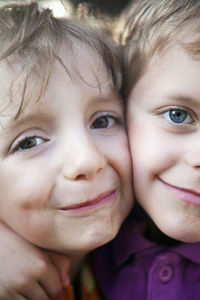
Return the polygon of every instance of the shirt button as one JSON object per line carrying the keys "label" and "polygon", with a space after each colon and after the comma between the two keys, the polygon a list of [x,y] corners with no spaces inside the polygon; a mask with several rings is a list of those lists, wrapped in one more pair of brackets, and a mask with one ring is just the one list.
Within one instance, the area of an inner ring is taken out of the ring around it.
{"label": "shirt button", "polygon": [[160,268],[159,273],[159,277],[161,282],[166,283],[171,279],[173,275],[173,271],[171,266],[164,266]]}

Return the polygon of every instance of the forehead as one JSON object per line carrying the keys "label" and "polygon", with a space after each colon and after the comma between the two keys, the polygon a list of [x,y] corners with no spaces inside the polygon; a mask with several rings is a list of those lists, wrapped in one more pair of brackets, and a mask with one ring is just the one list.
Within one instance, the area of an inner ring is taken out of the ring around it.
{"label": "forehead", "polygon": [[[100,93],[102,88],[108,87],[109,89],[113,88],[112,79],[102,59],[97,52],[86,45],[84,43],[78,42],[73,46],[73,51],[70,51],[68,46],[63,42],[59,48],[59,52],[55,56],[54,62],[50,67],[50,74],[48,83],[44,93],[45,94],[47,90],[55,93],[60,86],[65,85],[72,87],[73,84],[79,84],[81,88],[89,87],[93,88],[94,93]],[[12,64],[6,60],[0,61],[0,74],[1,78],[0,85],[1,96],[0,98],[1,114],[8,105],[9,107],[9,111],[12,110],[14,116],[20,106],[25,88],[25,102],[30,103],[30,104],[38,100],[38,96],[42,87],[42,78],[38,77],[39,78],[34,77],[30,74],[27,85],[25,83],[25,76],[26,72],[23,72],[22,68],[19,63]],[[55,85],[55,81],[60,81],[59,84]],[[42,99],[44,95],[40,98]]]}
{"label": "forehead", "polygon": [[[72,51],[68,51],[68,48],[64,40],[59,51],[59,55],[65,67],[63,69],[67,70],[67,75],[73,80],[82,80],[85,84],[97,86],[97,85],[104,86],[110,82],[113,86],[112,78],[110,72],[105,64],[105,62],[96,49],[90,47],[82,42],[78,41],[74,42]],[[54,68],[53,72],[56,70]]]}
{"label": "forehead", "polygon": [[195,57],[193,57],[184,49],[178,45],[174,45],[166,48],[152,57],[143,74],[132,90],[130,97],[133,101],[131,102],[144,103],[147,107],[154,103],[158,103],[159,102],[161,106],[168,101],[174,99],[200,99],[200,87],[199,83],[200,73],[200,60]]}
{"label": "forehead", "polygon": [[[166,47],[159,52],[154,55],[150,60],[144,73],[144,77],[148,76],[151,81],[157,83],[161,81],[168,82],[172,83],[166,87],[170,88],[173,86],[178,86],[183,89],[185,89],[184,82],[192,83],[193,82],[197,83],[197,76],[199,76],[200,68],[200,60],[196,57],[195,57],[178,44],[171,44],[167,47]],[[154,75],[157,76],[156,81]]]}

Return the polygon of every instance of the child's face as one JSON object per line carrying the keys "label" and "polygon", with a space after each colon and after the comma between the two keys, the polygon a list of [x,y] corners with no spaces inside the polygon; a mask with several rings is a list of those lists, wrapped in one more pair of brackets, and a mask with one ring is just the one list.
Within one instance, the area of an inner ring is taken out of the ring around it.
{"label": "child's face", "polygon": [[128,108],[128,127],[133,164],[134,174],[134,186],[137,200],[142,206],[159,228],[163,232],[173,238],[179,240],[191,242],[200,241],[200,62],[192,59],[189,55],[177,46],[173,46],[164,50],[158,55],[152,58],[145,72],[132,91],[129,99]]}
{"label": "child's face", "polygon": [[[116,234],[122,222],[132,207],[131,174],[131,165],[126,134],[123,127],[123,114],[121,104],[110,85],[106,84],[108,76],[104,67],[89,49],[83,49],[81,54],[77,54],[76,58],[79,63],[81,76],[88,83],[84,83],[75,73],[71,80],[59,62],[55,64],[46,92],[39,102],[30,101],[25,110],[18,119],[14,120],[14,116],[18,108],[20,100],[15,97],[15,106],[12,102],[5,108],[7,101],[7,93],[12,75],[12,70],[2,61],[0,68],[1,78],[5,79],[0,81],[0,105],[5,107],[0,117],[1,124],[0,131],[0,207],[0,218],[21,236],[39,246],[68,253],[73,252],[88,251],[112,239]],[[98,70],[98,78],[104,86],[100,89],[93,87],[98,84],[93,70]],[[61,55],[63,58],[66,51],[63,45]],[[66,57],[62,61],[67,64]]]}

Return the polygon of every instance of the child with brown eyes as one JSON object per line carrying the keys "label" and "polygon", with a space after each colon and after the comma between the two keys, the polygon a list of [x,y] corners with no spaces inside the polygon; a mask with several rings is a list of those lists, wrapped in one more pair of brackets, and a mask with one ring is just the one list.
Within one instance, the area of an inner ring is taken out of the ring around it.
{"label": "child with brown eyes", "polygon": [[125,13],[125,24],[121,40],[124,44],[124,94],[127,101],[127,125],[133,164],[133,183],[136,199],[139,205],[135,208],[133,218],[129,218],[123,225],[116,239],[108,245],[96,250],[95,257],[95,264],[96,276],[105,299],[114,300],[124,299],[181,300],[199,300],[200,290],[200,83],[200,0],[195,0],[135,0]]}
{"label": "child with brown eyes", "polygon": [[[131,165],[127,138],[123,123],[123,106],[118,96],[121,74],[114,47],[99,32],[76,20],[55,18],[49,9],[40,9],[36,3],[22,4],[8,4],[0,8],[0,108],[0,177],[0,218],[2,222],[0,229],[1,241],[0,250],[1,264],[0,287],[0,299],[33,300],[61,299],[62,284],[65,288],[63,299],[74,299],[73,290],[67,284],[68,260],[64,257],[70,258],[72,277],[89,252],[114,238],[132,206],[133,200],[131,184]],[[101,298],[94,289],[94,283],[87,268],[82,270],[87,279],[87,285],[77,283],[79,288],[75,291],[81,299],[97,300]]]}
{"label": "child with brown eyes", "polygon": [[[200,2],[196,0],[142,0],[135,0],[122,17],[120,24],[124,30],[120,40],[124,45],[124,79],[123,92],[127,102],[127,124],[133,164],[133,184],[138,205],[134,208],[133,213],[123,224],[117,237],[107,245],[95,250],[93,257],[93,264],[96,278],[104,299],[111,300],[150,299],[157,300],[199,300],[200,288],[200,87],[199,83],[200,73]],[[23,159],[23,163],[28,164],[30,156],[36,160],[45,153],[43,149],[50,151],[48,137],[35,133],[30,135],[31,139],[38,137],[39,148],[31,152],[21,151],[27,141],[27,135],[19,142],[13,144],[14,153],[6,158],[4,163],[10,159]],[[108,132],[112,127],[105,125],[105,119],[96,119],[88,126],[93,134],[93,127],[103,127],[103,133]],[[27,209],[33,205],[29,199],[33,198],[27,186],[26,194],[31,204],[22,205]],[[49,206],[55,198],[51,196],[59,185],[59,180],[54,189],[49,192]],[[6,275],[5,284],[16,292],[16,282],[10,284]],[[120,149],[111,144],[112,155]],[[83,179],[84,172],[79,172],[78,179]],[[19,178],[24,173],[20,164]],[[19,242],[15,240],[18,247],[24,251],[25,247],[21,247]],[[105,139],[112,138],[112,135],[102,135]],[[9,246],[8,237],[11,232],[4,237]],[[59,155],[55,155],[55,161],[61,159]],[[9,274],[9,265],[8,263],[5,271]],[[16,198],[13,193],[11,200],[7,198],[7,202]],[[9,178],[18,178],[15,172],[15,177],[10,174]],[[72,128],[78,128],[77,122]],[[13,227],[17,234],[21,232]],[[4,209],[2,216],[7,214]],[[51,171],[46,174],[51,177]],[[103,150],[108,151],[102,144]],[[4,216],[3,221],[9,225],[6,221]],[[70,155],[67,161],[71,161]],[[8,205],[6,201],[3,206]],[[22,266],[20,261],[20,271]]]}

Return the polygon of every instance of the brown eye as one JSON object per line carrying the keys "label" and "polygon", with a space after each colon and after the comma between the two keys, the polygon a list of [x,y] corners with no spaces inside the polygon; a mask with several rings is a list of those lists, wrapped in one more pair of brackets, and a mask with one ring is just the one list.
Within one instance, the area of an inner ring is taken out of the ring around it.
{"label": "brown eye", "polygon": [[107,128],[109,124],[109,122],[108,117],[104,116],[97,118],[94,122],[93,121],[92,128],[98,129],[96,128]]}
{"label": "brown eye", "polygon": [[112,115],[105,115],[101,116],[95,119],[96,120],[92,123],[91,128],[94,129],[110,129],[115,127],[116,126],[121,124],[121,120],[118,118]]}
{"label": "brown eye", "polygon": [[28,137],[24,139],[18,143],[14,150],[14,152],[16,151],[20,151],[32,149],[32,148],[36,147],[44,142],[45,141],[41,138],[37,137],[33,136],[35,137]]}
{"label": "brown eye", "polygon": [[36,146],[37,144],[36,138],[34,137],[30,138],[28,138],[19,143],[18,147],[22,149],[28,149]]}

